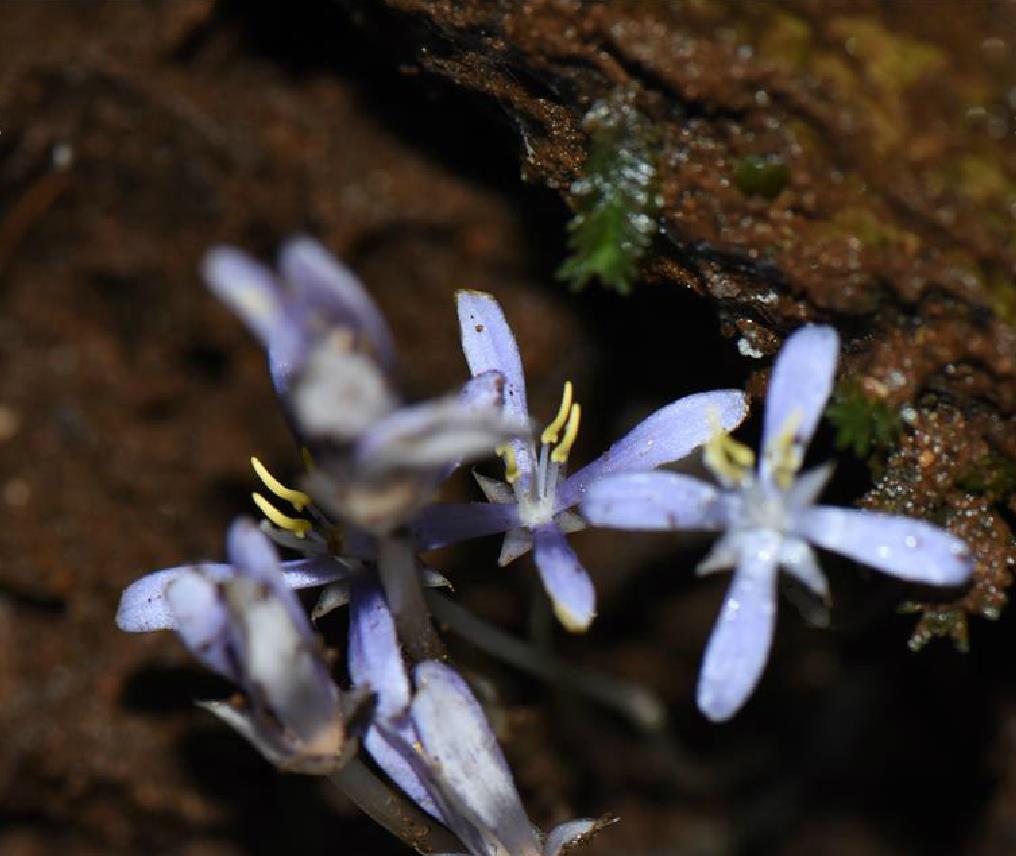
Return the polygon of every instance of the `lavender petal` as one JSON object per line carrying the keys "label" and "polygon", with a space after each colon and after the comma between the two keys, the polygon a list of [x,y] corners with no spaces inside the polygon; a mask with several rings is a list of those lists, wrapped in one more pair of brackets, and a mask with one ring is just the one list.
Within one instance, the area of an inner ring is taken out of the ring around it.
{"label": "lavender petal", "polygon": [[348,325],[365,337],[374,356],[390,371],[395,367],[395,351],[392,334],[384,318],[356,275],[327,251],[318,241],[305,236],[297,236],[286,242],[279,254],[279,269],[296,296],[334,326]]}
{"label": "lavender petal", "polygon": [[517,505],[506,505],[478,502],[457,504],[436,504],[424,508],[411,525],[417,549],[423,551],[434,549],[461,541],[507,531],[520,525]]}
{"label": "lavender petal", "polygon": [[972,563],[969,551],[965,543],[944,530],[925,521],[870,511],[819,506],[808,509],[799,516],[795,526],[796,533],[820,547],[842,554],[886,573],[911,582],[950,586],[965,584],[972,572]]}
{"label": "lavender petal", "polygon": [[737,498],[727,496],[713,486],[692,477],[675,473],[658,471],[646,473],[633,473],[610,476],[589,485],[580,507],[584,517],[593,525],[638,530],[698,529],[721,529],[730,518],[729,504]]}
{"label": "lavender petal", "polygon": [[813,434],[831,392],[839,350],[839,338],[835,329],[825,326],[805,326],[787,338],[775,361],[767,392],[761,448],[762,454],[760,469],[763,478],[769,478],[774,462],[771,458],[777,447],[774,443],[792,424],[793,428],[792,448],[799,462]]}
{"label": "lavender petal", "polygon": [[[500,371],[504,378],[504,412],[519,422],[526,422],[529,418],[524,373],[517,343],[500,306],[493,296],[479,291],[461,290],[456,295],[462,345],[469,368],[474,377],[491,370]],[[512,440],[521,486],[527,486],[532,478],[534,463],[527,443]]]}
{"label": "lavender petal", "polygon": [[505,534],[498,560],[498,567],[505,567],[532,549],[534,545],[533,535],[529,529],[521,527],[508,530]]}
{"label": "lavender petal", "polygon": [[554,611],[562,625],[571,632],[582,632],[587,629],[595,616],[595,590],[591,580],[564,536],[556,524],[551,523],[536,527],[533,531],[534,543],[534,558],[544,586],[551,600]]}
{"label": "lavender petal", "polygon": [[386,719],[394,718],[405,710],[410,702],[410,688],[392,616],[380,588],[372,581],[361,578],[354,581],[351,588],[348,665],[350,677],[354,686],[369,688],[377,696],[377,715]]}
{"label": "lavender petal", "polygon": [[770,650],[775,622],[778,539],[770,532],[744,537],[741,562],[735,572],[721,612],[706,648],[697,690],[697,702],[700,709],[711,721],[726,721],[739,710],[758,682]]}
{"label": "lavender petal", "polygon": [[122,593],[116,616],[116,623],[119,629],[128,632],[147,632],[165,629],[176,629],[176,621],[165,599],[165,592],[168,584],[183,574],[198,571],[212,579],[224,579],[233,573],[232,566],[224,563],[205,563],[198,565],[183,565],[160,570],[146,575],[131,583]]}
{"label": "lavender petal", "polygon": [[415,674],[417,689],[411,708],[411,715],[425,753],[434,761],[442,783],[448,794],[474,818],[480,831],[489,831],[506,853],[516,856],[535,856],[541,849],[535,833],[525,813],[503,754],[480,706],[464,682],[453,670],[436,661],[426,661],[417,666]]}
{"label": "lavender petal", "polygon": [[581,500],[590,484],[596,480],[611,474],[651,470],[660,465],[680,460],[709,439],[713,432],[716,418],[725,431],[731,431],[743,421],[747,413],[747,402],[743,392],[732,390],[718,390],[684,397],[658,410],[645,419],[594,461],[572,474],[558,489],[557,510],[568,507]]}
{"label": "lavender petal", "polygon": [[376,471],[398,468],[423,469],[437,468],[493,454],[495,448],[513,438],[530,433],[528,423],[511,418],[495,407],[479,407],[454,395],[398,409],[372,426],[362,437],[354,451],[355,459],[360,466]]}
{"label": "lavender petal", "polygon": [[235,656],[236,642],[227,607],[223,599],[218,583],[198,570],[186,570],[167,581],[164,597],[165,607],[180,638],[191,654],[208,668],[239,684],[243,676]]}
{"label": "lavender petal", "polygon": [[300,322],[295,318],[274,274],[241,250],[226,246],[216,246],[207,253],[202,263],[202,274],[211,291],[232,309],[261,343],[268,354],[272,377],[278,390],[283,392],[289,379],[302,362],[308,345],[308,340]]}

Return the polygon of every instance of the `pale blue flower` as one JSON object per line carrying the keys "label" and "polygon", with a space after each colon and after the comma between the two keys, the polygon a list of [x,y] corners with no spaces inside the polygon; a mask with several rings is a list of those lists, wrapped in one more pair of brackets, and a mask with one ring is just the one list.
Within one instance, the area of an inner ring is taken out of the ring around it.
{"label": "pale blue flower", "polygon": [[[505,533],[499,564],[503,567],[533,548],[536,565],[559,620],[571,631],[585,631],[595,616],[594,585],[564,536],[585,527],[585,523],[573,510],[593,482],[609,474],[648,470],[683,458],[708,439],[715,423],[730,431],[742,422],[748,409],[741,391],[723,390],[692,395],[669,404],[646,418],[593,462],[566,476],[566,465],[579,425],[581,409],[572,400],[572,386],[568,383],[556,418],[537,438],[513,439],[501,449],[506,466],[506,483],[476,475],[489,503],[436,505],[426,508],[414,524],[418,542],[423,550],[489,534]],[[517,344],[497,301],[491,295],[474,291],[460,291],[457,296],[463,350],[474,378],[494,370],[504,377],[504,411],[519,421],[530,422],[522,364]]]}
{"label": "pale blue flower", "polygon": [[767,395],[758,471],[752,472],[754,454],[719,431],[707,446],[705,458],[722,486],[718,487],[688,476],[663,472],[617,475],[600,480],[589,488],[580,508],[592,524],[638,530],[697,529],[723,532],[698,572],[736,568],[719,620],[706,648],[697,694],[698,707],[712,720],[727,720],[741,707],[757,683],[768,656],[774,627],[778,570],[782,567],[818,596],[827,598],[828,587],[812,546],[836,552],[907,581],[950,586],[966,583],[973,568],[968,549],[962,541],[926,521],[871,511],[820,506],[815,503],[831,472],[829,465],[798,475],[804,454],[831,391],[839,347],[838,336],[831,327],[810,326],[789,337],[775,362]]}
{"label": "pale blue flower", "polygon": [[349,671],[355,687],[372,692],[376,699],[375,718],[364,737],[364,746],[381,769],[416,803],[457,835],[469,856],[556,856],[593,834],[601,824],[591,820],[575,820],[556,827],[544,838],[529,821],[498,743],[477,700],[461,677],[443,663],[428,660],[415,666],[412,684],[406,671],[390,612],[379,588],[365,576],[353,583],[350,618]]}

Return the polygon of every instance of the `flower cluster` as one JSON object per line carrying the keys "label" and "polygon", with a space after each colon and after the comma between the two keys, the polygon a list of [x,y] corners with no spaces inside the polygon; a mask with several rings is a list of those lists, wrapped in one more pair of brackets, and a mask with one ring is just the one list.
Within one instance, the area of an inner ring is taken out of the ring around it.
{"label": "flower cluster", "polygon": [[[463,677],[449,665],[428,604],[451,605],[427,590],[447,583],[418,558],[429,549],[489,534],[503,534],[501,566],[530,551],[557,617],[573,633],[587,629],[597,613],[594,586],[566,537],[590,525],[635,529],[706,529],[723,533],[701,570],[737,568],[721,617],[707,648],[698,695],[699,706],[712,720],[733,716],[756,684],[768,654],[775,612],[777,569],[782,567],[822,598],[829,594],[812,546],[833,550],[910,581],[958,585],[971,573],[965,545],[922,520],[814,505],[830,469],[797,473],[830,391],[839,347],[834,330],[808,327],[790,337],[772,372],[758,471],[752,452],[729,438],[748,413],[745,396],[735,389],[706,392],[677,400],[650,415],[592,462],[566,473],[582,416],[569,382],[556,416],[539,432],[528,409],[520,352],[498,303],[488,294],[463,290],[457,297],[462,346],[472,377],[458,391],[431,401],[405,405],[397,393],[392,333],[358,280],[313,240],[298,237],[284,246],[276,273],[231,247],[211,251],[203,271],[213,291],[236,311],[265,348],[272,378],[307,469],[298,487],[283,485],[254,457],[251,464],[267,492],[252,496],[265,520],[234,522],[227,536],[228,563],[207,562],[158,570],[134,582],[122,595],[116,623],[129,632],[174,629],[193,656],[242,690],[242,701],[204,703],[279,768],[329,776],[363,809],[420,852],[465,852],[478,856],[555,856],[578,847],[604,825],[604,821],[575,820],[542,834],[530,823],[482,706]],[[296,590],[321,588],[314,616],[343,605],[349,607],[348,690],[337,683]],[[461,464],[497,454],[504,466],[504,482],[474,473],[487,501],[447,505],[435,501],[440,484]],[[718,485],[662,469],[700,449]],[[281,560],[280,546],[298,557]]]}

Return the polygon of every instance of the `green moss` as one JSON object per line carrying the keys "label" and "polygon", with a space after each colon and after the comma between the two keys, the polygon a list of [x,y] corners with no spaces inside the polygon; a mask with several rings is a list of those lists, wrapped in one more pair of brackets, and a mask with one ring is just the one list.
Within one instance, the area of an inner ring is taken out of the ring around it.
{"label": "green moss", "polygon": [[898,412],[884,403],[867,398],[857,384],[847,382],[838,386],[825,413],[836,428],[835,446],[842,450],[849,449],[859,458],[866,459],[874,453],[888,451],[895,443],[901,429],[901,420]]}
{"label": "green moss", "polygon": [[735,166],[735,181],[739,189],[747,195],[758,195],[771,200],[776,198],[789,181],[789,168],[777,158],[752,154],[742,158]]}
{"label": "green moss", "polygon": [[1016,491],[1016,463],[994,452],[989,452],[977,460],[971,468],[956,479],[957,486],[966,491],[983,495],[994,501],[998,501]]}
{"label": "green moss", "polygon": [[590,152],[581,176],[572,186],[570,200],[575,213],[568,227],[570,256],[557,271],[558,278],[565,280],[577,291],[594,279],[626,295],[637,277],[639,264],[657,230],[658,199],[656,189],[657,172],[652,132],[647,120],[635,108],[632,92],[624,91],[596,103],[585,117],[584,126],[590,133]]}

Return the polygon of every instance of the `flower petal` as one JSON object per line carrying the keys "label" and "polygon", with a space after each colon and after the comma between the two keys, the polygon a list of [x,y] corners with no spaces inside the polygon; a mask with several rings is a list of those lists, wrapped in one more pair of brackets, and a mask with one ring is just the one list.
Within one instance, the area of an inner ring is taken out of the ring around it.
{"label": "flower petal", "polygon": [[720,615],[706,648],[697,690],[697,704],[705,716],[714,721],[726,721],[739,710],[758,682],[770,649],[775,625],[778,535],[764,531],[743,537],[740,565],[735,572]]}
{"label": "flower petal", "polygon": [[366,338],[375,357],[390,371],[395,367],[395,350],[391,331],[376,305],[356,275],[327,251],[318,241],[305,236],[296,236],[285,243],[279,254],[279,269],[297,298],[331,325],[348,325]]}
{"label": "flower petal", "polygon": [[842,554],[891,575],[913,582],[941,585],[961,585],[969,579],[972,571],[972,561],[966,544],[944,530],[925,521],[871,511],[818,506],[804,511],[798,518],[795,529],[800,536],[823,548]]}
{"label": "flower petal", "polygon": [[508,530],[505,534],[498,560],[498,567],[504,567],[523,555],[533,548],[534,542],[533,536],[529,529],[521,527]]}
{"label": "flower petal", "polygon": [[227,534],[227,555],[234,567],[234,577],[244,577],[266,587],[273,597],[283,604],[293,625],[308,639],[313,638],[312,628],[299,600],[287,584],[275,545],[255,522],[247,518],[239,518],[231,524]]}
{"label": "flower petal", "polygon": [[461,290],[456,293],[458,315],[460,324],[462,347],[471,372],[474,377],[491,370],[498,370],[504,377],[504,410],[522,420],[528,419],[525,383],[521,359],[516,341],[499,304],[492,295],[478,291]]}
{"label": "flower petal", "polygon": [[[223,581],[234,573],[232,565],[224,563],[202,563],[198,565],[176,566],[151,573],[133,582],[123,591],[116,617],[117,626],[125,632],[148,632],[166,629],[176,629],[175,619],[168,607],[164,596],[167,585],[183,573],[197,570],[203,575],[213,580]],[[335,557],[316,557],[311,559],[295,560],[281,563],[287,586],[294,589],[311,588],[343,578],[349,570],[343,561]]]}
{"label": "flower petal", "polygon": [[232,565],[220,563],[205,563],[200,565],[187,565],[168,568],[148,574],[131,583],[122,593],[116,616],[116,623],[119,629],[128,632],[148,632],[165,629],[176,629],[175,619],[165,599],[165,591],[168,584],[183,574],[199,570],[211,579],[224,579],[233,573]]}
{"label": "flower petal", "polygon": [[295,421],[300,433],[313,440],[331,440],[341,445],[353,441],[370,427],[396,409],[397,399],[380,367],[368,355],[341,347],[331,339],[323,339],[311,349],[299,375],[292,387],[291,404]]}
{"label": "flower petal", "polygon": [[207,253],[202,263],[202,274],[211,291],[232,309],[258,339],[268,354],[272,376],[277,389],[283,391],[289,378],[302,362],[309,342],[302,324],[293,316],[291,308],[273,272],[242,251],[229,246],[216,246]]}
{"label": "flower petal", "polygon": [[[491,370],[500,371],[504,378],[504,411],[520,422],[528,422],[529,416],[523,367],[516,340],[496,299],[490,294],[469,290],[459,290],[456,296],[463,351],[473,377]],[[528,443],[512,441],[521,486],[527,485],[532,477],[534,466]]]}
{"label": "flower petal", "polygon": [[411,709],[411,714],[425,752],[434,762],[441,783],[451,796],[474,817],[481,832],[491,832],[505,852],[517,856],[534,856],[541,851],[535,832],[525,813],[503,754],[480,706],[462,679],[450,668],[435,661],[426,661],[417,666],[415,674],[417,690]]}
{"label": "flower petal", "polygon": [[392,616],[381,590],[373,581],[360,578],[353,582],[351,590],[348,661],[349,675],[354,686],[370,688],[377,697],[377,715],[389,720],[403,712],[410,704],[410,688]]}
{"label": "flower petal", "polygon": [[829,589],[828,582],[811,547],[804,541],[798,538],[786,537],[780,545],[778,559],[779,565],[795,578],[815,595],[825,601],[829,600]]}
{"label": "flower petal", "polygon": [[519,525],[518,506],[477,502],[456,504],[434,504],[423,509],[412,524],[412,530],[417,549],[423,551],[434,549],[465,540],[506,531]]}
{"label": "flower petal", "polygon": [[572,842],[579,843],[578,840],[591,833],[596,832],[600,825],[600,821],[589,819],[577,819],[560,824],[552,829],[544,842],[543,851],[544,856],[558,856],[563,852],[567,852],[568,847]]}
{"label": "flower petal", "polygon": [[835,329],[827,326],[805,326],[787,338],[774,363],[767,393],[761,446],[762,454],[760,469],[763,478],[769,478],[775,462],[772,457],[779,445],[775,442],[791,427],[793,432],[791,450],[798,465],[817,425],[832,389],[839,349],[839,338]]}
{"label": "flower petal", "polygon": [[356,446],[355,457],[359,465],[375,471],[397,468],[426,469],[440,467],[493,454],[495,448],[513,438],[530,433],[528,423],[506,416],[498,407],[481,407],[455,396],[449,396],[398,409],[371,426]]}
{"label": "flower petal", "polygon": [[345,742],[345,731],[341,714],[339,690],[332,681],[310,633],[308,620],[301,614],[302,622],[294,622],[288,602],[293,596],[291,591],[255,577],[240,575],[221,584],[239,645],[243,686],[256,708],[268,710],[285,730],[295,735],[302,755],[337,755]]}
{"label": "flower petal", "polygon": [[554,611],[562,625],[571,632],[583,632],[588,628],[595,616],[595,590],[591,580],[564,536],[556,524],[550,523],[533,528],[534,544],[534,558],[544,586],[552,602]]}
{"label": "flower petal", "polygon": [[743,421],[747,413],[747,400],[742,392],[733,390],[718,390],[684,397],[658,410],[645,419],[594,461],[572,474],[558,489],[556,510],[568,507],[581,500],[587,488],[593,481],[611,474],[647,470],[682,459],[710,438],[714,429],[714,416],[726,431],[731,431]]}
{"label": "flower petal", "polygon": [[680,474],[661,472],[633,473],[610,476],[593,483],[588,487],[580,507],[584,517],[593,525],[640,530],[695,529],[721,529],[730,518],[729,507],[731,501],[736,501],[713,486],[692,477]]}
{"label": "flower petal", "polygon": [[[376,717],[395,729],[410,745],[417,739],[412,726],[402,717],[410,702],[410,687],[392,616],[380,588],[372,581],[359,577],[353,584],[351,590],[348,665],[351,681],[356,688],[368,688],[377,696]],[[425,785],[397,747],[393,747],[382,731],[371,725],[364,738],[365,747],[375,761],[403,791],[432,816],[442,818]]]}
{"label": "flower petal", "polygon": [[242,683],[243,674],[236,657],[236,641],[228,610],[218,583],[211,576],[207,576],[198,569],[190,569],[178,574],[166,583],[164,598],[166,608],[181,640],[194,657],[210,669],[237,683]]}

